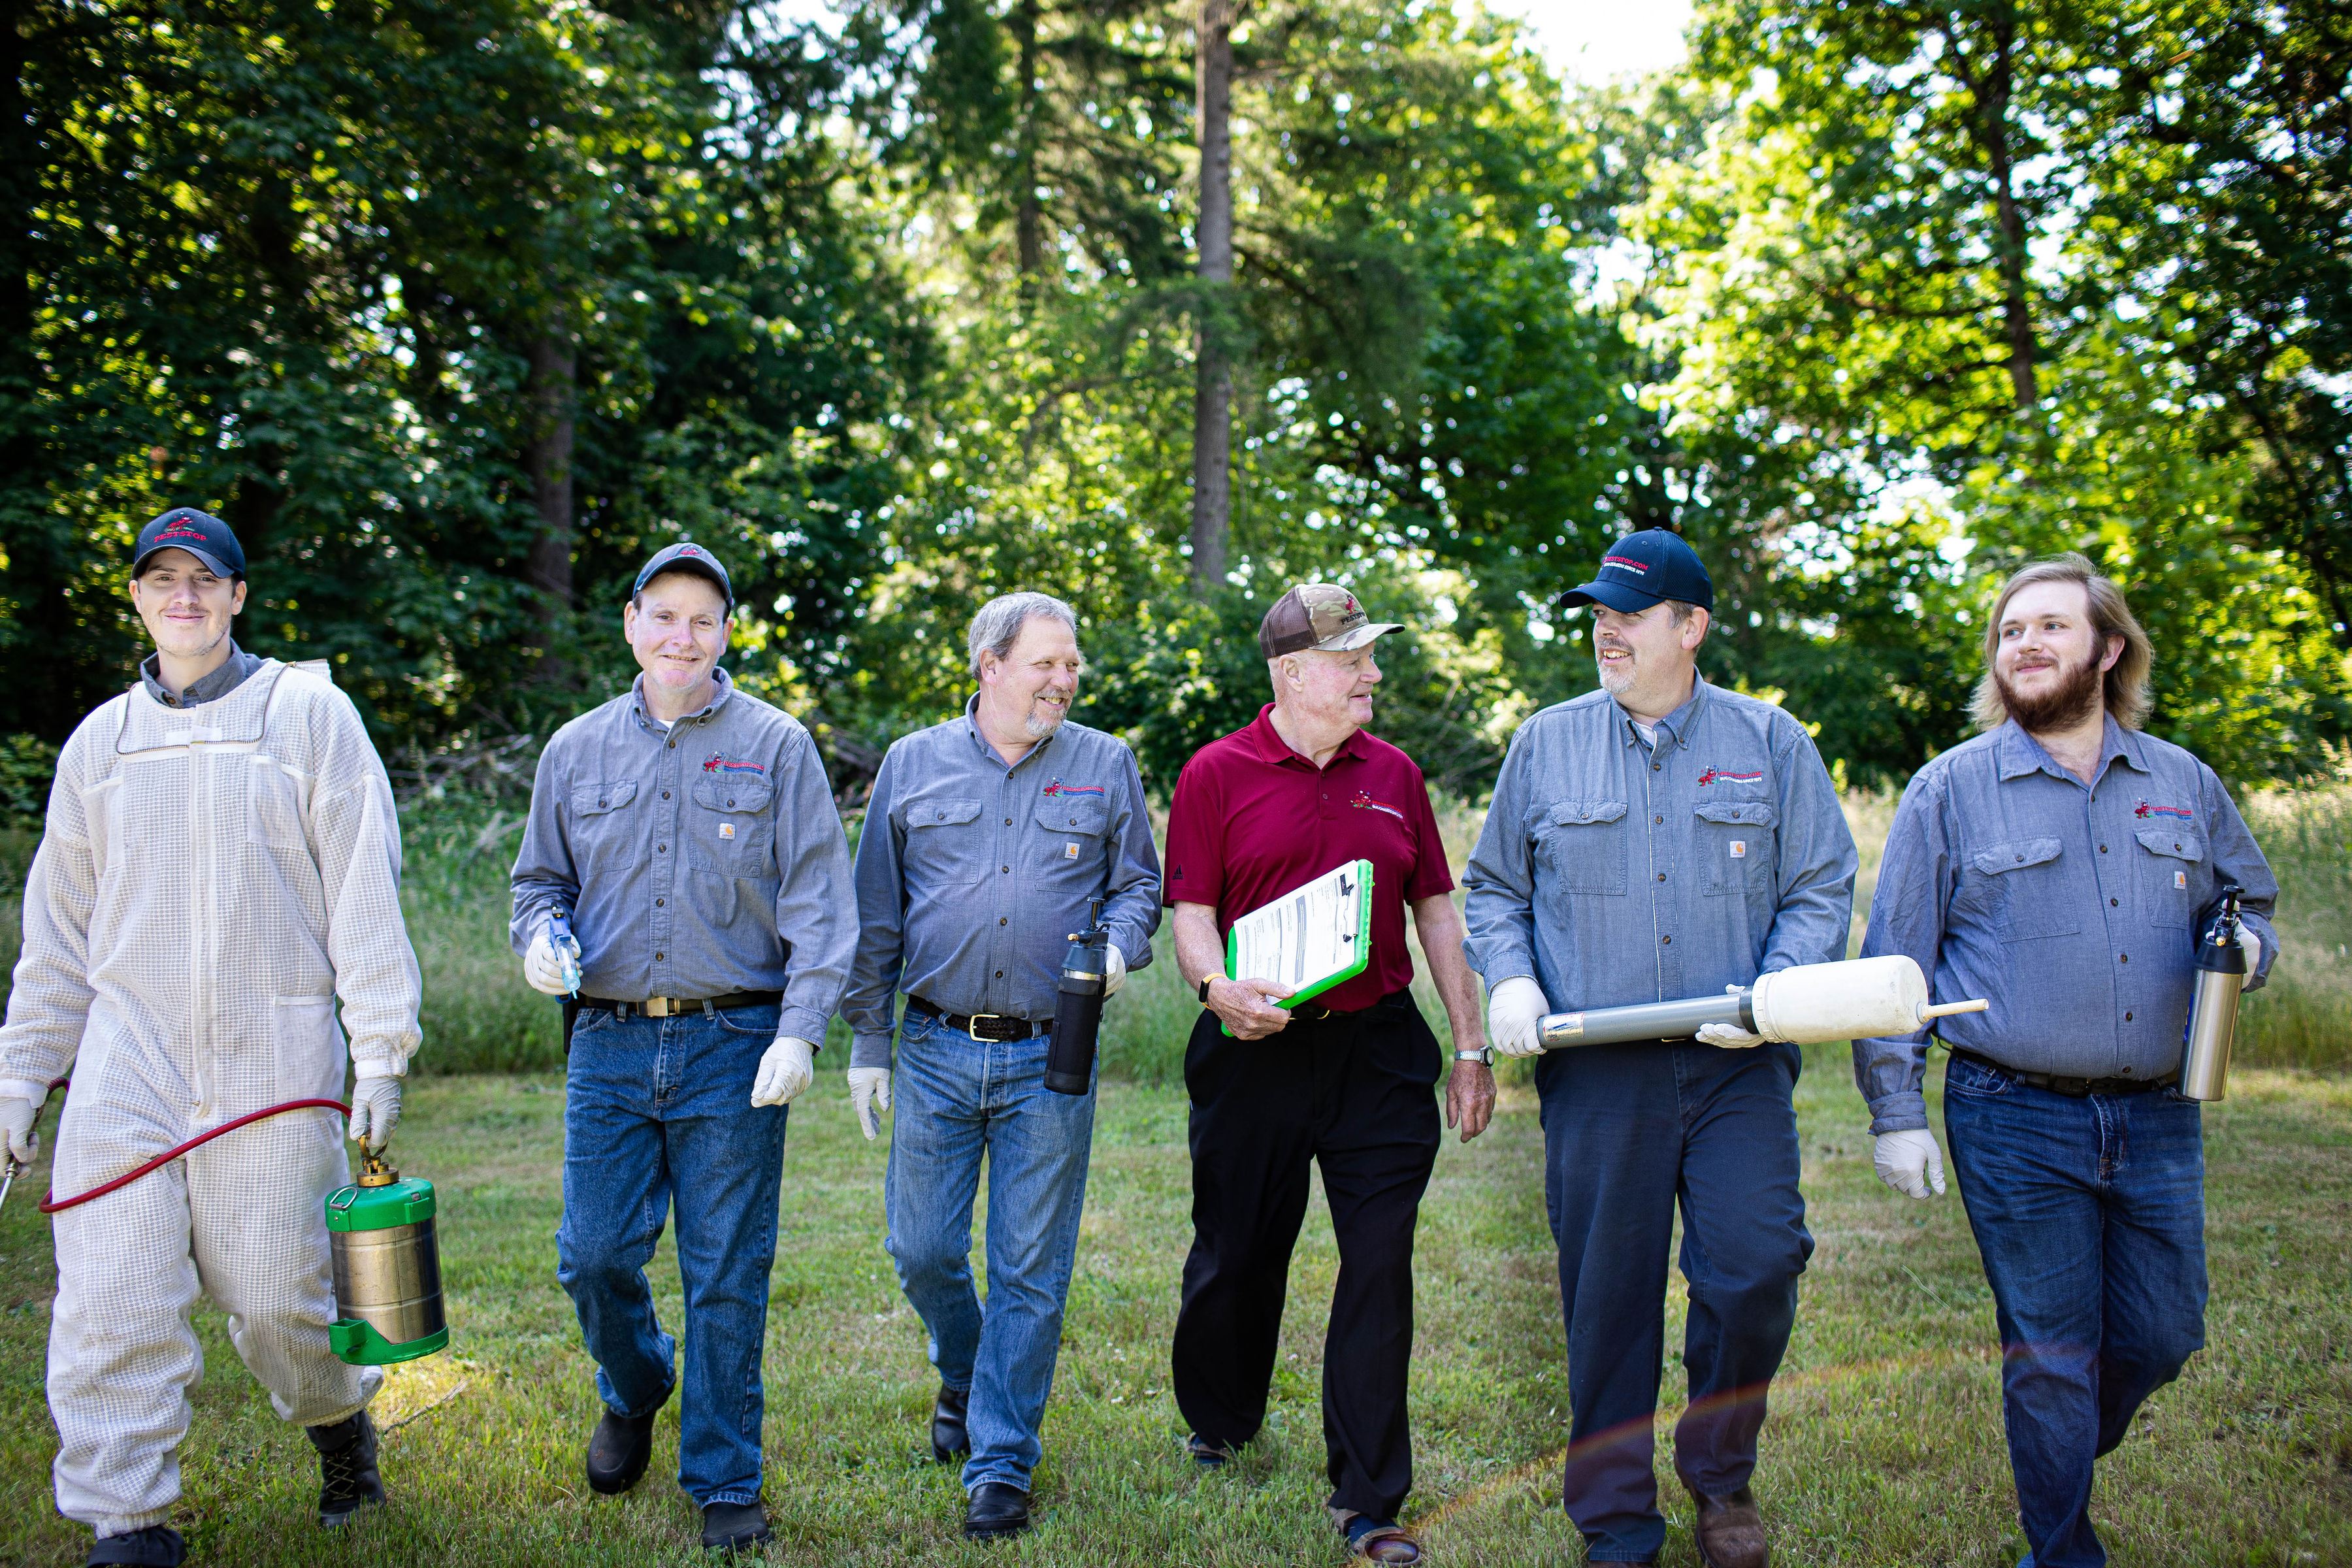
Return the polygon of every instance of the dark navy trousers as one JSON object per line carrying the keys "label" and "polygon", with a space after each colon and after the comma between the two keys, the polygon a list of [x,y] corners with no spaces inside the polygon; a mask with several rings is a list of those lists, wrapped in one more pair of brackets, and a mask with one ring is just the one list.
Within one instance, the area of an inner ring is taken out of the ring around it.
{"label": "dark navy trousers", "polygon": [[1653,1429],[1662,1369],[1667,1253],[1677,1204],[1685,1229],[1679,1261],[1690,1295],[1684,1352],[1690,1405],[1675,1430],[1675,1467],[1687,1487],[1716,1496],[1744,1487],[1753,1471],[1769,1382],[1781,1362],[1794,1320],[1798,1279],[1812,1250],[1799,1188],[1801,1159],[1791,1096],[1802,1057],[1792,1045],[1727,1049],[1692,1043],[1586,1047],[1552,1052],[1538,1059],[1537,1076],[1546,1149],[1546,1203],[1559,1254],[1572,1417],[1562,1501],[1594,1562],[1640,1562],[1657,1555],[1665,1538],[1654,1473]]}

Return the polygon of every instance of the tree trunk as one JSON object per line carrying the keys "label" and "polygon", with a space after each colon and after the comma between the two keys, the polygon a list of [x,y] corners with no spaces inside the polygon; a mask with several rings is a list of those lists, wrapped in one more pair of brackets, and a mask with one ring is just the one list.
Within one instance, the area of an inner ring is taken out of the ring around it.
{"label": "tree trunk", "polygon": [[1233,221],[1229,126],[1234,0],[1201,0],[1196,53],[1200,203],[1197,230],[1198,276],[1203,286],[1196,323],[1196,380],[1192,510],[1190,533],[1192,579],[1196,591],[1205,592],[1222,584],[1225,577],[1231,500],[1230,450],[1231,371],[1222,319],[1233,276]]}
{"label": "tree trunk", "polygon": [[1038,0],[1021,0],[1015,14],[1020,83],[1015,178],[1019,181],[1016,206],[1016,239],[1021,288],[1024,297],[1034,293],[1043,267],[1042,213],[1037,193],[1040,95],[1037,76]]}
{"label": "tree trunk", "polygon": [[575,424],[576,358],[570,333],[552,326],[534,338],[530,346],[527,401],[533,420],[523,453],[539,525],[528,558],[526,580],[541,593],[540,611],[542,622],[552,627],[572,608],[573,601],[572,566],[573,496],[572,468]]}
{"label": "tree trunk", "polygon": [[1997,8],[1992,24],[1994,47],[1979,96],[1979,121],[1994,189],[2000,237],[1998,254],[2002,300],[2003,333],[2014,409],[2031,409],[2037,401],[2035,335],[2027,289],[2028,237],[2014,189],[2014,161],[2010,120],[2013,86],[2014,10],[2007,5]]}

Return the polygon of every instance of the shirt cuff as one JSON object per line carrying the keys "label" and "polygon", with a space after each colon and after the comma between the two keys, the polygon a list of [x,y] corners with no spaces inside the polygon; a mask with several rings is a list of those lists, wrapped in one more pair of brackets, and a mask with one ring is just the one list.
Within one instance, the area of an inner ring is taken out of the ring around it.
{"label": "shirt cuff", "polygon": [[878,1035],[858,1035],[854,1037],[850,1066],[854,1068],[879,1068],[887,1069],[893,1066],[892,1034],[886,1032]]}
{"label": "shirt cuff", "polygon": [[825,1037],[828,1016],[805,1007],[788,1006],[781,1009],[775,1033],[777,1038],[791,1037],[801,1039],[810,1044],[814,1052],[821,1052]]}
{"label": "shirt cuff", "polygon": [[1892,1095],[1870,1102],[1873,1117],[1869,1131],[1874,1136],[1900,1131],[1928,1129],[1930,1125],[1926,1111],[1925,1097],[1921,1092],[1912,1091]]}
{"label": "shirt cuff", "polygon": [[366,1040],[354,1038],[351,1043],[350,1051],[355,1078],[404,1077],[409,1057],[396,1043],[379,1039]]}

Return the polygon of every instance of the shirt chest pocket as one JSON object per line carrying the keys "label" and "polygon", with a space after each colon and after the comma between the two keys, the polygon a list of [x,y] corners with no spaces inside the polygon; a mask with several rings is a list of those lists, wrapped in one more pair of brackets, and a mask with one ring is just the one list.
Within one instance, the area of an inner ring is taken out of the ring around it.
{"label": "shirt chest pocket", "polygon": [[911,881],[919,878],[921,888],[967,886],[980,881],[988,862],[988,827],[981,822],[982,802],[971,798],[933,796],[914,800],[905,809],[904,862]]}
{"label": "shirt chest pocket", "polygon": [[2081,930],[2081,900],[2068,886],[2068,869],[2063,859],[2061,840],[2044,836],[1997,844],[1977,851],[1969,862],[1979,880],[1983,917],[2003,942],[2014,942],[2072,934]]}
{"label": "shirt chest pocket", "polygon": [[2204,846],[2200,836],[2187,828],[2158,827],[2139,829],[2135,835],[2139,844],[2140,909],[2150,925],[2186,930],[2207,894]]}
{"label": "shirt chest pocket", "polygon": [[681,831],[688,848],[688,864],[697,869],[739,879],[757,879],[773,876],[772,784],[765,777],[753,774],[715,774],[698,778],[690,794],[691,805]]}
{"label": "shirt chest pocket", "polygon": [[1033,814],[1036,830],[1030,853],[1043,861],[1042,869],[1050,879],[1066,878],[1092,884],[1104,866],[1103,837],[1107,831],[1108,811],[1106,800],[1098,796],[1055,796],[1041,800]]}
{"label": "shirt chest pocket", "polygon": [[570,796],[569,829],[575,861],[583,867],[594,862],[630,859],[635,847],[630,841],[630,807],[638,790],[633,780],[575,784]]}
{"label": "shirt chest pocket", "polygon": [[252,843],[277,848],[295,849],[307,847],[301,790],[296,780],[266,756],[253,755],[244,759],[249,837]]}
{"label": "shirt chest pocket", "polygon": [[1529,826],[1539,879],[1559,893],[1582,895],[1623,895],[1626,889],[1628,854],[1622,823],[1628,808],[1624,801],[1559,801],[1533,813]]}
{"label": "shirt chest pocket", "polygon": [[1692,845],[1703,893],[1715,897],[1742,892],[1772,883],[1776,860],[1777,809],[1771,802],[1749,800],[1705,801],[1696,805]]}

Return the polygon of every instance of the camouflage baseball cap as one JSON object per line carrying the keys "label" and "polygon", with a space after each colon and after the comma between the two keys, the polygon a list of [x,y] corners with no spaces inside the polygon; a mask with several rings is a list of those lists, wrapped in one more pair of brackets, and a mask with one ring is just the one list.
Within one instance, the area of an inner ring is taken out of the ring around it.
{"label": "camouflage baseball cap", "polygon": [[1402,623],[1370,623],[1358,599],[1349,590],[1332,584],[1310,583],[1292,586],[1269,610],[1261,624],[1257,641],[1266,659],[1309,649],[1344,653],[1364,647],[1384,634],[1402,628]]}

